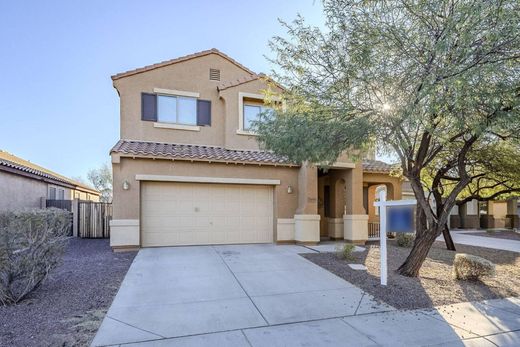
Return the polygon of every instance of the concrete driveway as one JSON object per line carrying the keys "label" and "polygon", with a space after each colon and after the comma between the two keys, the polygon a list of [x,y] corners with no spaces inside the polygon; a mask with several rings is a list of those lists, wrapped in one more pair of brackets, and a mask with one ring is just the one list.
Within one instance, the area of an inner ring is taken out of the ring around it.
{"label": "concrete driveway", "polygon": [[[308,248],[297,246],[254,245],[229,245],[223,246],[152,248],[140,250],[125,278],[118,293],[93,342],[95,346],[159,340],[178,337],[199,335],[195,344],[221,345],[247,345],[243,329],[259,327],[278,326],[289,323],[304,322],[392,310],[389,306],[378,304],[360,289],[301,257],[297,253],[314,252]],[[363,335],[338,320],[327,323],[323,330],[343,328],[350,338],[359,339],[359,345],[372,342]]]}
{"label": "concrete driveway", "polygon": [[[128,272],[93,342],[93,346],[224,346],[404,346],[520,346],[520,299],[516,298],[441,306],[430,310],[397,311],[387,306],[375,303],[370,296],[356,287],[301,257],[298,253],[315,252],[309,248],[294,246],[254,245],[184,247],[144,249],[139,252]],[[319,245],[316,250],[331,251],[330,245]]]}
{"label": "concrete driveway", "polygon": [[[456,244],[462,244],[481,247],[503,250],[520,253],[520,241],[505,239],[496,238],[490,237],[483,237],[476,235],[467,235],[470,233],[481,233],[485,234],[487,232],[485,230],[477,229],[469,229],[461,230],[453,229],[451,233],[453,240]],[[436,240],[444,242],[444,238],[441,234]]]}

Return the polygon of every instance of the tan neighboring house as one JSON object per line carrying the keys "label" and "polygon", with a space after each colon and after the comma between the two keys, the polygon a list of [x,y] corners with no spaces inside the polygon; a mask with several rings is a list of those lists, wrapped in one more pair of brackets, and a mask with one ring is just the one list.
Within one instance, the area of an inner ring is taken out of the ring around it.
{"label": "tan neighboring house", "polygon": [[472,200],[460,206],[455,206],[450,215],[450,228],[455,229],[483,229],[506,228],[520,228],[520,218],[517,198],[513,198],[506,200],[501,200],[485,201]]}
{"label": "tan neighboring house", "polygon": [[44,208],[46,205],[46,200],[70,200],[75,199],[99,201],[99,192],[87,186],[28,161],[18,157],[5,151],[0,150],[0,211],[21,209],[26,208]]}
{"label": "tan neighboring house", "polygon": [[[120,139],[111,150],[113,169],[113,219],[111,223],[111,244],[112,248],[247,243],[317,243],[324,238],[345,239],[359,244],[367,240],[376,186],[386,185],[390,199],[401,199],[401,181],[389,175],[390,165],[374,160],[370,153],[363,161],[353,162],[346,153],[331,167],[298,165],[270,152],[260,150],[254,133],[249,130],[250,121],[262,111],[264,104],[263,90],[268,88],[265,76],[254,72],[216,49],[212,49],[111,76],[120,98]],[[280,92],[281,88],[274,85],[274,92]]]}
{"label": "tan neighboring house", "polygon": [[[475,199],[461,205],[455,205],[450,214],[450,218],[448,222],[449,229],[483,229],[506,228],[520,228],[520,220],[518,204],[518,198],[511,198],[506,200],[479,201]],[[402,185],[402,199],[415,199],[415,196],[408,180],[404,179]]]}

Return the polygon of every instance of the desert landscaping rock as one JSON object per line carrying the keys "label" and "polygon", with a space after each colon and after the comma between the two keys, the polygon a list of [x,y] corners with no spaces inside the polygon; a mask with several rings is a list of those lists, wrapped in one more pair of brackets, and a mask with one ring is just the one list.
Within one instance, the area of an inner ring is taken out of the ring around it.
{"label": "desert landscaping rock", "polygon": [[354,270],[365,270],[366,272],[367,268],[367,267],[361,264],[348,264],[349,267]]}
{"label": "desert landscaping rock", "polygon": [[[375,298],[398,309],[407,309],[424,308],[470,301],[475,301],[520,296],[520,256],[514,252],[463,245],[458,245],[456,252],[446,250],[444,242],[436,242],[432,248],[420,272],[420,278],[412,278],[399,275],[395,270],[404,262],[411,248],[396,247],[395,241],[389,241],[388,248],[388,284],[385,288],[380,285],[380,268],[379,245],[368,245],[366,251],[361,253],[353,253],[353,260],[347,261],[339,259],[334,253],[303,254],[302,256],[364,290]],[[454,258],[457,252],[467,253],[477,255],[489,260],[496,264],[496,276],[492,278],[484,278],[480,281],[458,281],[453,279],[452,268]],[[354,262],[363,264],[367,267],[367,271],[361,271],[353,270],[348,264]]]}
{"label": "desert landscaping rock", "polygon": [[44,284],[19,304],[10,306],[0,306],[0,346],[81,346],[88,345],[94,336],[134,257],[136,252],[113,253],[109,246],[109,240],[103,239],[82,239],[74,238],[69,241],[62,265],[53,272]]}

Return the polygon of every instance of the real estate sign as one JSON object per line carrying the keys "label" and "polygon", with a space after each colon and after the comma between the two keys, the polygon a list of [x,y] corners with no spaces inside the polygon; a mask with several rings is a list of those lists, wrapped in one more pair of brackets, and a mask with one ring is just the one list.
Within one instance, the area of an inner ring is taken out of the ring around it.
{"label": "real estate sign", "polygon": [[405,205],[403,206],[392,206],[387,208],[387,232],[394,233],[415,233],[414,220],[414,205]]}
{"label": "real estate sign", "polygon": [[[381,274],[381,285],[386,286],[387,284],[387,247],[386,242],[387,236],[387,232],[390,232],[389,227],[394,227],[401,232],[413,232],[413,209],[416,204],[416,200],[406,200],[386,201],[386,191],[382,190],[379,194],[379,201],[375,202],[373,206],[380,207],[380,252]],[[393,208],[399,208],[393,212],[387,213]]]}

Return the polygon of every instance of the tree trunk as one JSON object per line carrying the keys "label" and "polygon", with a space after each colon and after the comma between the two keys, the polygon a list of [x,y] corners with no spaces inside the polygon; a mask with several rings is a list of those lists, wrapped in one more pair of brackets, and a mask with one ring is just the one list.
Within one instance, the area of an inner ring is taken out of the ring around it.
{"label": "tree trunk", "polygon": [[422,231],[422,235],[415,238],[414,244],[407,258],[403,264],[397,270],[399,274],[406,276],[413,277],[417,277],[420,269],[430,250],[438,234],[438,232],[434,229],[427,229]]}
{"label": "tree trunk", "polygon": [[405,261],[397,270],[398,273],[405,276],[413,277],[417,277],[420,269],[428,253],[436,238],[440,233],[438,230],[438,225],[432,225],[429,229],[424,211],[419,206],[416,211],[416,237],[410,253]]}
{"label": "tree trunk", "polygon": [[446,245],[447,249],[452,251],[456,251],[456,249],[447,224],[445,224],[443,229],[442,231],[443,235]]}

